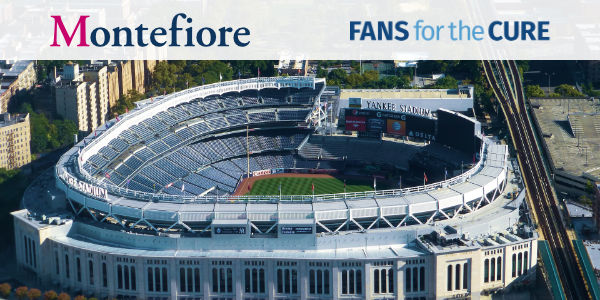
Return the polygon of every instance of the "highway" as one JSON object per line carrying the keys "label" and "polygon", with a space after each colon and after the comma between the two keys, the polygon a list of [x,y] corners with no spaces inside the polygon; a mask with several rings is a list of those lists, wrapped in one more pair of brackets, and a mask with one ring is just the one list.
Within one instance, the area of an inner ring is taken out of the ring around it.
{"label": "highway", "polygon": [[591,294],[587,285],[574,248],[560,211],[558,202],[552,187],[535,134],[528,117],[526,102],[518,69],[514,61],[483,61],[485,74],[503,110],[517,155],[524,181],[526,185],[529,205],[532,209],[533,215],[542,239],[547,240],[554,260],[566,299],[591,299]]}

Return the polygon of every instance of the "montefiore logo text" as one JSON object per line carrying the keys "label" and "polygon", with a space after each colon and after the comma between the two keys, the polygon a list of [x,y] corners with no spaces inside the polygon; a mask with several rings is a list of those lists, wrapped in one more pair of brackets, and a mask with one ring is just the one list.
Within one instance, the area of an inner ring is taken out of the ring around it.
{"label": "montefiore logo text", "polygon": [[[192,26],[193,19],[182,12],[173,16],[169,29],[162,27],[149,28],[141,24],[134,28],[126,27],[115,27],[111,29],[103,27],[97,27],[90,30],[87,26],[87,21],[90,16],[84,15],[79,16],[78,20],[74,27],[67,29],[60,15],[51,16],[54,23],[54,33],[52,47],[68,46],[87,47],[93,46],[98,47],[145,47],[151,45],[157,47],[194,47],[198,46],[205,47],[228,47],[232,46],[245,47],[249,45],[250,30],[246,27],[240,27],[236,28],[224,26],[217,29],[209,27],[203,27],[196,29]],[[187,23],[188,27],[180,26],[178,22]]]}

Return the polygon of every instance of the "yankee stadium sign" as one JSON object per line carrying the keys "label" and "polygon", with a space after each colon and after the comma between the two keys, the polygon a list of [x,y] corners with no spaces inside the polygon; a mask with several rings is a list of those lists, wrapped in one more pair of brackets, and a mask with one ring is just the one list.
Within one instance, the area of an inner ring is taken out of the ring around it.
{"label": "yankee stadium sign", "polygon": [[376,101],[363,99],[366,104],[366,109],[381,110],[386,110],[422,116],[427,117],[433,117],[431,110],[429,109],[408,105],[401,104],[397,104],[392,102]]}
{"label": "yankee stadium sign", "polygon": [[100,198],[107,198],[107,193],[106,189],[93,185],[83,181],[80,181],[76,178],[64,171],[60,176],[67,185],[72,188],[89,195]]}

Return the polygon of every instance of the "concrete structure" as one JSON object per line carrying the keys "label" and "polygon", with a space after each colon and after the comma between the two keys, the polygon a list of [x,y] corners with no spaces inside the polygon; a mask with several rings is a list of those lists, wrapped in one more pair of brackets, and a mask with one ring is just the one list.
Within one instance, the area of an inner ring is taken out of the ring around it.
{"label": "concrete structure", "polygon": [[[519,181],[514,162],[509,159],[507,147],[483,136],[480,158],[470,170],[441,182],[401,189],[308,196],[238,196],[210,194],[208,186],[202,195],[170,194],[165,192],[172,184],[158,192],[147,192],[120,182],[116,177],[131,157],[143,151],[133,139],[153,150],[140,165],[151,164],[199,139],[217,135],[221,139],[247,125],[262,129],[265,119],[248,116],[265,113],[269,107],[290,111],[293,107],[319,109],[324,80],[307,77],[278,77],[242,80],[205,85],[165,96],[159,101],[146,102],[117,121],[112,120],[98,129],[99,135],[90,135],[63,155],[53,171],[40,176],[28,189],[23,200],[25,209],[13,213],[14,219],[17,261],[22,270],[38,277],[42,284],[99,297],[154,299],[214,298],[237,299],[259,298],[264,299],[443,299],[451,297],[475,298],[535,278],[537,237],[530,224],[524,204],[525,191]],[[200,126],[227,110],[248,112],[237,127],[229,121]],[[193,138],[180,139],[190,128],[205,128]],[[269,124],[283,126],[282,115],[274,114]],[[228,154],[223,146],[218,153],[220,162]],[[254,97],[259,88],[266,104]],[[85,167],[89,162],[96,165],[95,171]],[[132,143],[122,139],[133,132],[132,137]],[[301,124],[314,123],[303,118]],[[212,177],[196,180],[209,182]],[[152,179],[151,171],[143,175]]]}
{"label": "concrete structure", "polygon": [[29,114],[12,115],[5,113],[0,115],[0,168],[13,169],[18,168],[31,162],[30,141],[31,140]]}
{"label": "concrete structure", "polygon": [[586,193],[586,187],[600,178],[600,126],[600,102],[596,100],[573,98],[558,99],[535,98],[531,99],[533,121],[543,137],[544,150],[551,163],[551,168],[558,191],[570,194],[575,198]]}
{"label": "concrete structure", "polygon": [[21,61],[17,61],[13,63],[8,63],[0,64],[0,113],[4,113],[7,112],[10,100],[15,95],[20,91],[29,89],[33,87],[37,79],[34,62],[30,60],[25,60]]}

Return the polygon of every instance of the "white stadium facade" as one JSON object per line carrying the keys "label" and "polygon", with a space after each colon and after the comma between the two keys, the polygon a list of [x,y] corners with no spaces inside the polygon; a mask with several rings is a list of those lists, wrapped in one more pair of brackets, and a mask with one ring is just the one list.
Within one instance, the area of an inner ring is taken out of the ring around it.
{"label": "white stadium facade", "polygon": [[[535,280],[538,241],[529,219],[518,169],[506,147],[491,137],[475,134],[480,146],[471,168],[440,181],[406,188],[366,192],[300,196],[232,196],[239,182],[247,173],[284,172],[297,169],[316,170],[328,164],[336,167],[335,151],[328,152],[319,130],[328,117],[320,98],[325,88],[325,80],[308,77],[278,77],[239,80],[206,85],[145,101],[134,110],[111,121],[81,141],[63,155],[55,167],[32,183],[25,193],[22,210],[13,212],[18,265],[41,285],[97,297],[132,299],[417,299],[475,298]],[[411,151],[421,144],[388,141],[375,144],[397,151]],[[330,162],[310,160],[310,147],[319,148],[316,158],[330,157]],[[344,145],[362,145],[359,138],[345,136]],[[361,147],[353,147],[358,158]]]}

